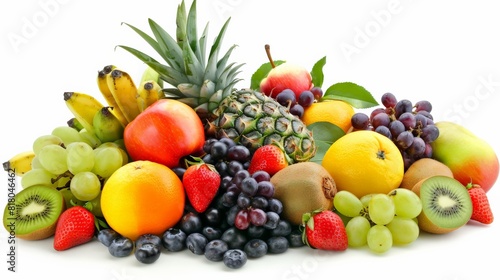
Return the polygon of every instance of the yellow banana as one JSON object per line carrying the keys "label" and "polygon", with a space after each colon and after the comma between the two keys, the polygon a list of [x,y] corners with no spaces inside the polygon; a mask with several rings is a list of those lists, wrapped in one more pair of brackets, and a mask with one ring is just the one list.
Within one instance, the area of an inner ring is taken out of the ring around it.
{"label": "yellow banana", "polygon": [[126,118],[127,122],[131,122],[140,112],[137,102],[136,98],[137,94],[137,88],[135,85],[133,80],[127,72],[117,69],[113,69],[110,74],[106,76],[108,86],[113,96],[117,103],[118,107]]}
{"label": "yellow banana", "polygon": [[102,95],[105,99],[109,106],[113,107],[113,113],[116,117],[121,122],[124,127],[128,122],[123,113],[119,107],[109,87],[108,86],[107,77],[111,72],[113,70],[117,67],[113,65],[106,65],[102,70],[98,71],[97,80],[97,84],[100,91]]}
{"label": "yellow banana", "polygon": [[81,125],[90,133],[94,133],[93,119],[97,111],[98,111],[104,107],[99,101],[90,95],[84,93],[74,92],[64,92],[64,99],[67,106]]}
{"label": "yellow banana", "polygon": [[68,126],[77,130],[78,131],[79,131],[84,128],[83,127],[80,122],[75,118],[77,117],[74,117],[70,119],[67,122]]}
{"label": "yellow banana", "polygon": [[158,83],[160,87],[163,87],[163,81],[160,77],[159,73],[157,72],[152,68],[148,66],[147,67],[144,71],[141,78],[141,83],[145,82],[146,81],[154,81]]}
{"label": "yellow banana", "polygon": [[5,171],[13,170],[17,176],[21,176],[32,169],[31,163],[35,155],[33,151],[25,151],[20,153],[19,153],[7,161],[3,163],[3,167]]}
{"label": "yellow banana", "polygon": [[142,82],[137,91],[137,102],[140,112],[144,111],[146,108],[164,96],[161,86],[157,82],[153,80],[147,80]]}
{"label": "yellow banana", "polygon": [[96,113],[93,120],[93,124],[95,131],[95,135],[103,142],[112,142],[123,138],[124,127],[118,119],[112,112],[112,107],[104,107]]}

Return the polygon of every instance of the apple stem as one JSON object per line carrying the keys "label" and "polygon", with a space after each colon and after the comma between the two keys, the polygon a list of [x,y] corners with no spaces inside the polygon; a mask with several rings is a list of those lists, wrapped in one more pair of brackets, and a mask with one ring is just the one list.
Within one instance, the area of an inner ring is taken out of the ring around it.
{"label": "apple stem", "polygon": [[276,66],[272,58],[270,51],[270,45],[268,44],[265,45],[265,50],[268,58],[273,69],[274,68],[276,67]]}

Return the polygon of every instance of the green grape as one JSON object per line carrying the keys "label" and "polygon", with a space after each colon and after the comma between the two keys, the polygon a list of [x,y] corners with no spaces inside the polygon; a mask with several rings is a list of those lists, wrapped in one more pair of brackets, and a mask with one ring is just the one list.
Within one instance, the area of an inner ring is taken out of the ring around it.
{"label": "green grape", "polygon": [[386,226],[391,232],[394,244],[399,245],[403,245],[411,243],[417,239],[419,235],[419,228],[417,223],[413,219],[409,218],[396,217]]}
{"label": "green grape", "polygon": [[393,201],[395,208],[395,214],[400,217],[410,218],[410,219],[414,218],[418,216],[422,210],[422,203],[419,196],[411,190],[402,188],[398,188],[390,192],[389,195]]}
{"label": "green grape", "polygon": [[58,126],[52,130],[51,134],[59,137],[63,142],[65,146],[69,145],[71,143],[76,142],[80,142],[83,140],[82,139],[79,132],[75,129],[68,126]]}
{"label": "green grape", "polygon": [[100,147],[94,150],[95,158],[94,166],[92,172],[104,178],[110,177],[113,173],[115,171],[122,166],[123,162],[122,154],[119,148],[115,147],[105,146],[107,147]]}
{"label": "green grape", "polygon": [[85,203],[85,207],[91,211],[95,216],[99,217],[103,217],[100,201],[101,195],[100,193],[97,197]]}
{"label": "green grape", "polygon": [[91,171],[94,165],[95,158],[94,157],[94,151],[91,146],[84,142],[74,142],[69,144],[66,148],[67,152],[67,163],[69,171],[74,175],[80,173],[80,172]]}
{"label": "green grape", "polygon": [[40,150],[47,145],[53,144],[58,145],[63,145],[63,143],[62,139],[57,136],[53,135],[42,135],[35,139],[33,143],[33,147],[32,148],[35,155],[38,155]]}
{"label": "green grape", "polygon": [[355,195],[349,191],[341,190],[334,195],[333,202],[334,208],[339,212],[344,215],[348,217],[354,217],[359,216],[362,209],[363,209],[363,205],[359,198]]}
{"label": "green grape", "polygon": [[79,131],[81,139],[82,139],[81,141],[86,143],[88,144],[94,149],[98,147],[102,144],[101,140],[94,134],[89,132],[84,128],[83,129]]}
{"label": "green grape", "polygon": [[368,232],[371,227],[370,223],[366,217],[362,216],[356,216],[349,221],[345,227],[348,239],[348,245],[352,247],[360,247],[366,245],[367,241],[367,236]]}
{"label": "green grape", "polygon": [[368,208],[369,204],[369,200],[370,201],[374,194],[369,194],[362,196],[360,199],[360,200],[362,203],[364,207],[364,208]]}
{"label": "green grape", "polygon": [[36,185],[41,185],[52,186],[53,184],[51,180],[55,177],[55,175],[42,168],[37,168],[39,169],[32,169],[25,173],[21,178],[21,185],[23,188],[27,188]]}
{"label": "green grape", "polygon": [[114,143],[120,148],[124,150],[126,150],[125,143],[124,144],[124,139],[120,139],[116,140],[112,143]]}
{"label": "green grape", "polygon": [[124,165],[128,163],[129,161],[129,157],[127,153],[124,149],[119,148],[120,151],[122,156],[122,165]]}
{"label": "green grape", "polygon": [[113,142],[105,142],[100,144],[98,148],[112,147],[119,148],[119,145]]}
{"label": "green grape", "polygon": [[70,189],[75,198],[82,201],[89,201],[95,198],[100,194],[101,190],[101,184],[96,174],[86,171],[88,172],[81,172],[73,176],[70,183]]}
{"label": "green grape", "polygon": [[394,217],[395,213],[395,208],[394,204],[392,200],[388,195],[384,194],[376,194],[369,200],[368,213],[370,218],[373,223],[380,225],[385,225],[392,221]]}
{"label": "green grape", "polygon": [[392,247],[393,243],[392,235],[390,230],[386,226],[380,225],[373,225],[369,230],[367,234],[367,243],[369,248],[374,252],[379,253],[383,253],[387,251]]}
{"label": "green grape", "polygon": [[38,156],[40,163],[43,167],[45,169],[49,172],[58,175],[63,173],[68,170],[66,159],[67,159],[67,153],[66,149],[59,145],[53,144],[49,144],[42,148],[39,152]]}
{"label": "green grape", "polygon": [[36,156],[32,159],[31,164],[31,168],[34,169],[43,169],[43,167],[40,163],[38,156]]}
{"label": "green grape", "polygon": [[65,201],[66,208],[77,205],[83,206],[86,203],[77,199],[76,198],[69,188],[63,188],[65,189],[61,189],[60,191],[62,194]]}

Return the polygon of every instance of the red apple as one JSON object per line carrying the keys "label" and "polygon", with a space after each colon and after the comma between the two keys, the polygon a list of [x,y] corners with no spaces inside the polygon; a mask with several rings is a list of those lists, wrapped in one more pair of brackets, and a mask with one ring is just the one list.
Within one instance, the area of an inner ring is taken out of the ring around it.
{"label": "red apple", "polygon": [[161,99],[150,106],[140,114],[131,122],[127,125],[124,131],[124,141],[126,149],[129,155],[134,161],[139,160],[147,160],[163,164],[171,168],[178,166],[181,159],[186,156],[196,154],[202,151],[205,139],[203,124],[194,110],[184,103],[170,99]]}
{"label": "red apple", "polygon": [[268,44],[265,47],[267,55],[272,67],[266,78],[262,79],[260,83],[260,91],[266,95],[275,98],[279,93],[285,89],[290,89],[295,93],[297,101],[301,93],[306,90],[310,90],[313,86],[312,81],[312,77],[308,70],[301,66],[291,63],[286,62],[277,66],[275,65],[270,53],[270,48]]}

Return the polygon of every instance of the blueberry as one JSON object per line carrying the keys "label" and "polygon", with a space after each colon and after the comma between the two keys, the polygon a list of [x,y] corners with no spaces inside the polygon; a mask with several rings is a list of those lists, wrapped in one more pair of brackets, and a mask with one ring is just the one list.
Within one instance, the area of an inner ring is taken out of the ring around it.
{"label": "blueberry", "polygon": [[207,225],[211,226],[215,226],[220,224],[222,219],[223,214],[222,216],[223,211],[213,207],[209,207],[209,208],[205,210],[202,216],[204,224]]}
{"label": "blueberry", "polygon": [[210,241],[217,239],[220,239],[221,235],[222,237],[222,232],[220,229],[209,226],[207,226],[202,229],[202,234]]}
{"label": "blueberry", "polygon": [[247,228],[247,236],[250,238],[261,238],[266,232],[266,228],[262,226],[256,226],[252,224]]}
{"label": "blueberry", "polygon": [[208,242],[208,240],[203,234],[199,233],[192,233],[187,236],[186,241],[186,247],[193,253],[197,255],[201,255],[204,254],[204,249]]}
{"label": "blueberry", "polygon": [[124,257],[129,256],[132,252],[134,248],[134,244],[132,240],[128,238],[120,236],[112,241],[108,248],[110,254],[116,257]]}
{"label": "blueberry", "polygon": [[243,248],[247,241],[247,238],[244,232],[234,227],[231,227],[224,231],[221,237],[222,240],[226,242],[231,249],[243,249]]}
{"label": "blueberry", "polygon": [[202,221],[198,214],[197,214],[193,212],[187,212],[182,218],[180,224],[180,228],[188,235],[191,233],[197,232],[201,232],[202,228]]}
{"label": "blueberry", "polygon": [[291,223],[285,220],[280,220],[275,228],[271,230],[271,235],[274,236],[279,236],[284,237],[290,234],[292,230]]}
{"label": "blueberry", "polygon": [[180,229],[175,228],[171,228],[166,231],[165,232],[162,237],[162,243],[163,247],[169,251],[176,252],[183,250],[185,247],[185,241],[187,237],[187,235]]}
{"label": "blueberry", "polygon": [[280,216],[276,213],[271,211],[267,211],[269,212],[266,212],[267,220],[265,224],[263,226],[264,228],[274,230],[278,225],[280,221]]}
{"label": "blueberry", "polygon": [[99,231],[97,237],[99,241],[107,247],[109,247],[113,240],[120,236],[117,232],[110,228],[106,228],[108,229],[103,229]]}
{"label": "blueberry", "polygon": [[247,256],[245,252],[239,249],[230,249],[224,253],[223,260],[224,264],[229,268],[236,269],[241,268],[247,261]]}
{"label": "blueberry", "polygon": [[282,236],[276,236],[268,239],[267,242],[269,249],[268,248],[269,253],[276,254],[284,253],[284,252],[288,250],[289,246],[288,240],[286,237]]}
{"label": "blueberry", "polygon": [[223,260],[224,253],[229,250],[227,243],[219,239],[217,239],[209,242],[205,247],[204,254],[207,259],[211,261],[217,262]]}
{"label": "blueberry", "polygon": [[152,243],[142,243],[140,247],[137,247],[134,254],[137,260],[142,263],[149,264],[154,263],[160,256],[161,251],[160,247],[156,244]]}
{"label": "blueberry", "polygon": [[296,228],[292,230],[292,231],[287,237],[290,247],[294,248],[301,247],[305,245],[302,239],[302,232],[297,228]]}
{"label": "blueberry", "polygon": [[162,246],[162,241],[160,237],[156,235],[152,234],[144,234],[140,236],[139,237],[135,242],[136,249],[142,246],[142,244],[147,243],[151,243],[160,247]]}
{"label": "blueberry", "polygon": [[268,246],[266,242],[260,239],[252,239],[246,243],[244,247],[244,251],[250,259],[251,258],[258,258],[263,256],[267,254],[268,248]]}

